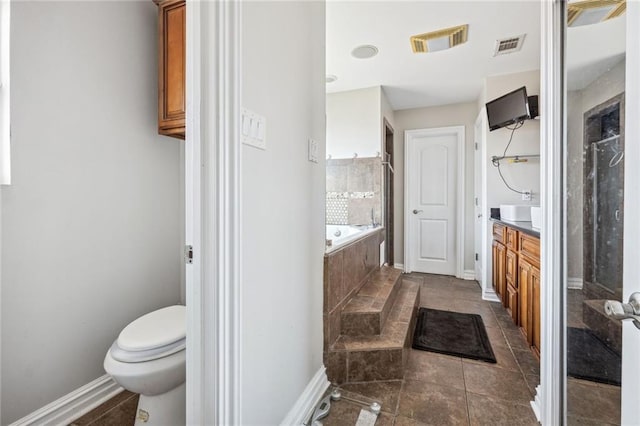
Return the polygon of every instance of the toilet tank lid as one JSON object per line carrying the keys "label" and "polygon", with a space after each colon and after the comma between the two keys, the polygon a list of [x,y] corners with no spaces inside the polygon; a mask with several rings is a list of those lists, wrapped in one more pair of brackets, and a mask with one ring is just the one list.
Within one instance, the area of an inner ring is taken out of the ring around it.
{"label": "toilet tank lid", "polygon": [[123,329],[118,338],[117,343],[120,348],[129,351],[142,351],[162,347],[168,345],[186,337],[186,310],[185,306],[179,305],[174,305],[151,312],[135,320]]}

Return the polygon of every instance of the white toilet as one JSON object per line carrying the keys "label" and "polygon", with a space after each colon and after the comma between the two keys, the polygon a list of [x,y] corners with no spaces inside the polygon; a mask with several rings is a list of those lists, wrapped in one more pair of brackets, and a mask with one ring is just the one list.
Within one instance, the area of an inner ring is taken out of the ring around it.
{"label": "white toilet", "polygon": [[104,362],[105,371],[119,384],[125,389],[140,395],[135,425],[146,426],[164,425],[171,426],[184,425],[186,412],[185,381],[185,351],[186,329],[185,306],[177,305],[160,309],[147,314],[137,319],[124,328],[107,353]]}

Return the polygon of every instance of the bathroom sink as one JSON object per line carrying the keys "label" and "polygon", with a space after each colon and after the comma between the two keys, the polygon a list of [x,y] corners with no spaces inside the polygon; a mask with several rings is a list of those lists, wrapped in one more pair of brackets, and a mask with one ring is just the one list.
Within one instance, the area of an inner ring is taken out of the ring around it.
{"label": "bathroom sink", "polygon": [[531,213],[530,211],[531,217],[532,227],[538,229],[542,228],[541,227],[541,210],[540,206],[532,206],[531,209]]}
{"label": "bathroom sink", "polygon": [[501,219],[511,221],[531,221],[531,205],[500,205],[500,215]]}

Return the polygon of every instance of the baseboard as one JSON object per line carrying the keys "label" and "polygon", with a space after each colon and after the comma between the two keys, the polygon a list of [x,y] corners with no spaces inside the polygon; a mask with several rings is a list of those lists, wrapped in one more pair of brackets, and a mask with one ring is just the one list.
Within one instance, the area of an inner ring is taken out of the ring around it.
{"label": "baseboard", "polygon": [[475,280],[475,270],[464,270],[462,278],[464,280]]}
{"label": "baseboard", "polygon": [[322,365],[305,388],[291,409],[280,424],[284,426],[298,426],[304,424],[311,416],[314,409],[330,385],[326,373],[326,368]]}
{"label": "baseboard", "polygon": [[541,414],[540,407],[541,409],[540,402],[540,397],[541,387],[539,384],[536,388],[536,395],[534,400],[530,402],[531,407],[538,422],[541,423],[541,417],[540,412]]}
{"label": "baseboard", "polygon": [[576,289],[580,290],[583,289],[583,278],[569,277],[567,280],[567,285],[568,289]]}
{"label": "baseboard", "polygon": [[404,267],[404,265],[399,263],[396,263],[392,266],[396,269],[399,269],[403,271],[405,270]]}
{"label": "baseboard", "polygon": [[42,408],[18,420],[9,426],[45,425],[66,425],[92,410],[119,393],[124,390],[108,375],[105,375],[77,389]]}
{"label": "baseboard", "polygon": [[500,298],[498,296],[492,288],[489,289],[485,289],[482,294],[482,299],[486,301],[495,302],[501,302]]}

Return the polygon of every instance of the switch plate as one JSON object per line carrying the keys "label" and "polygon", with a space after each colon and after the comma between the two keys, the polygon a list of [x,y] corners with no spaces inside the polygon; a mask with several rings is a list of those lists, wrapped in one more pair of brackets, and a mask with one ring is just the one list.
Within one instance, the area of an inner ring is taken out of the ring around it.
{"label": "switch plate", "polygon": [[246,109],[242,109],[241,135],[242,143],[259,149],[266,150],[266,119],[265,117]]}
{"label": "switch plate", "polygon": [[309,138],[308,141],[308,160],[311,162],[318,163],[318,143],[313,139]]}

